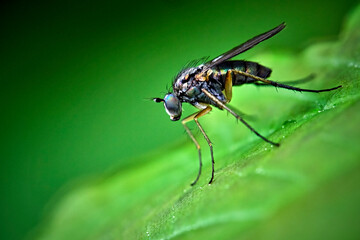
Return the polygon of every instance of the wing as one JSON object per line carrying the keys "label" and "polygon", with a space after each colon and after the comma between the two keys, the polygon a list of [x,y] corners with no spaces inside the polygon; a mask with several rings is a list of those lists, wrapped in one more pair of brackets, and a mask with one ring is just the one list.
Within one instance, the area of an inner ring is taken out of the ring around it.
{"label": "wing", "polygon": [[285,28],[285,23],[283,23],[268,32],[266,32],[261,34],[232,49],[217,57],[210,61],[205,64],[205,68],[207,69],[219,64],[227,60],[232,58],[237,55],[248,50],[263,41],[275,35]]}

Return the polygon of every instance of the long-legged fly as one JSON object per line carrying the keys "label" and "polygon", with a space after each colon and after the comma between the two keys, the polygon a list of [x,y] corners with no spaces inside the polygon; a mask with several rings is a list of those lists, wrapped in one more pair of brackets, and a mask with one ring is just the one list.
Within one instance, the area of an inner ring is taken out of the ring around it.
{"label": "long-legged fly", "polygon": [[166,94],[164,98],[152,98],[156,102],[163,102],[166,111],[172,121],[176,121],[180,119],[182,112],[182,103],[187,102],[199,109],[199,111],[183,119],[182,123],[186,131],[196,146],[198,153],[200,167],[197,177],[191,185],[195,185],[200,176],[202,164],[200,146],[192,133],[185,123],[194,120],[209,145],[210,149],[212,164],[212,174],[209,183],[210,185],[214,178],[214,160],[212,143],[199,122],[198,119],[211,111],[213,106],[222,110],[225,109],[260,138],[274,146],[279,146],[279,144],[268,139],[258,132],[252,127],[238,114],[226,105],[232,100],[232,87],[245,84],[267,85],[302,92],[314,92],[316,93],[330,91],[340,88],[341,86],[327,89],[317,90],[305,89],[299,88],[274,81],[268,79],[272,70],[255,62],[239,60],[234,60],[230,61],[230,59],[239,54],[248,50],[263,41],[275,35],[285,28],[285,23],[283,23],[273,29],[259,35],[207,62],[198,66],[186,68],[179,72],[174,81],[172,87],[173,91]]}

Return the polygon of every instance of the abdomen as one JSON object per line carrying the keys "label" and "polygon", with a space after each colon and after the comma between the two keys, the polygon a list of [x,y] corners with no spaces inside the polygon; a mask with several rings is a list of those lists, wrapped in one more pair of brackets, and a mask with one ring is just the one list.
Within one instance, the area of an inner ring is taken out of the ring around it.
{"label": "abdomen", "polygon": [[[248,73],[265,79],[269,77],[271,73],[272,70],[255,62],[239,60],[234,60],[236,61],[227,61],[220,64],[216,66],[212,69],[213,71],[212,77],[218,81],[224,86],[226,74],[228,70],[236,70]],[[243,75],[237,74],[235,73],[237,72],[233,72],[232,81],[233,86],[240,85],[246,83],[251,83],[255,81],[255,79]]]}

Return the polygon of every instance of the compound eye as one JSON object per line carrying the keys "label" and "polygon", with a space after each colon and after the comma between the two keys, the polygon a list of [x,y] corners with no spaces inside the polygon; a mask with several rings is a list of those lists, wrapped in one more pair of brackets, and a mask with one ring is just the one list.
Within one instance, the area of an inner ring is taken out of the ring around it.
{"label": "compound eye", "polygon": [[182,105],[178,98],[173,94],[171,92],[164,97],[164,104],[166,112],[169,114],[171,120],[175,121],[180,119],[182,111]]}

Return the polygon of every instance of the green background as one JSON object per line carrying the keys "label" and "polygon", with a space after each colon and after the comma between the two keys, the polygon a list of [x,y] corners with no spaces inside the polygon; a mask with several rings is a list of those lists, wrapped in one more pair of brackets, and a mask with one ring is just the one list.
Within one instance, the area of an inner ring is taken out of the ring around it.
{"label": "green background", "polygon": [[[357,1],[331,1],[326,3],[313,1],[206,1],[202,2],[186,1],[140,2],[92,2],[62,1],[42,2],[38,1],[24,2],[18,1],[2,4],[0,19],[2,32],[0,41],[1,55],[0,73],[1,87],[1,188],[1,239],[21,239],[32,230],[62,196],[79,183],[110,169],[123,170],[147,160],[146,153],[156,150],[166,153],[171,145],[175,148],[184,144],[190,144],[180,123],[171,122],[161,106],[147,99],[153,97],[162,97],[176,72],[190,60],[205,56],[215,56],[244,41],[285,21],[288,26],[282,33],[240,57],[250,59],[254,54],[271,49],[296,52],[315,42],[336,39],[346,15]],[[192,114],[193,108],[185,108],[185,114]],[[232,131],[236,125],[230,125],[228,130]],[[215,128],[219,122],[210,123]]]}

